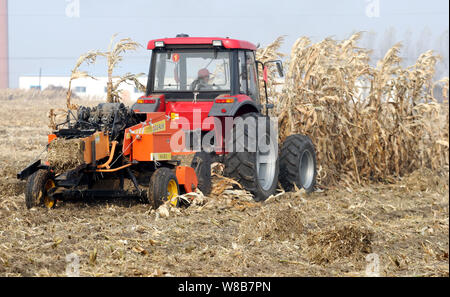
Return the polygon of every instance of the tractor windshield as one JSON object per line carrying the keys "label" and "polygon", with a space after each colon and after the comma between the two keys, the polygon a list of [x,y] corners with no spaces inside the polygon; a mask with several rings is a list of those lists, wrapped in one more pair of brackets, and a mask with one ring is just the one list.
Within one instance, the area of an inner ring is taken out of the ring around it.
{"label": "tractor windshield", "polygon": [[155,53],[155,73],[153,91],[158,92],[205,92],[230,91],[230,51],[220,51],[212,49],[203,49],[189,50],[185,50],[177,50],[163,51]]}

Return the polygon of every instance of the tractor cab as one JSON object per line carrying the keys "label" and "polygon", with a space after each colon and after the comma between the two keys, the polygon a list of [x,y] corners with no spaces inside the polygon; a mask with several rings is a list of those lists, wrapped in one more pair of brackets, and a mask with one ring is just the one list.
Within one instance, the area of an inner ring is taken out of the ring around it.
{"label": "tractor cab", "polygon": [[[255,57],[256,46],[250,42],[227,38],[203,37],[189,37],[183,33],[174,38],[170,38],[151,40],[148,44],[148,49],[152,51],[152,56],[147,85],[146,95],[140,98],[132,108],[137,113],[164,112],[173,119],[183,117],[189,120],[192,130],[194,121],[203,122],[206,117],[232,117],[251,112],[261,112],[262,108],[259,91],[258,68],[258,62]],[[198,115],[194,120],[194,109]]]}

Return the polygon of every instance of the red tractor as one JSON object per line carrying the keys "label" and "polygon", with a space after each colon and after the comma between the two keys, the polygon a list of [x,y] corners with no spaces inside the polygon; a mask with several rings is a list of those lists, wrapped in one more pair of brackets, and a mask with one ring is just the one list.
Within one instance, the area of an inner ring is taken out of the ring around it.
{"label": "red tractor", "polygon": [[[267,103],[267,63],[275,63],[281,77],[283,74],[282,64],[280,60],[263,63],[257,60],[255,56],[256,46],[250,42],[227,38],[203,37],[190,37],[185,34],[180,34],[173,38],[158,39],[149,41],[147,50],[153,50],[148,79],[146,95],[138,100],[131,108],[136,114],[145,114],[153,112],[163,112],[182,128],[186,132],[188,148],[197,152],[191,165],[196,171],[200,190],[208,194],[211,188],[210,173],[210,163],[218,160],[225,164],[225,174],[241,183],[259,201],[264,200],[275,192],[279,179],[284,188],[288,190],[292,189],[294,184],[309,191],[313,190],[316,174],[316,158],[313,144],[307,136],[295,135],[289,137],[282,148],[279,161],[276,123],[270,121],[267,111],[274,106]],[[262,69],[266,100],[261,100],[259,84],[259,76]]]}
{"label": "red tractor", "polygon": [[[90,197],[112,197],[137,196],[157,207],[166,200],[177,206],[179,194],[193,192],[197,187],[207,196],[211,190],[211,163],[217,160],[225,164],[224,174],[234,179],[252,193],[256,201],[263,201],[275,192],[279,180],[285,190],[290,190],[296,185],[304,188],[309,192],[313,190],[316,174],[316,157],[313,144],[307,136],[295,135],[287,137],[278,154],[277,122],[269,119],[267,111],[274,106],[267,103],[267,63],[275,63],[281,77],[283,73],[281,61],[260,62],[255,59],[256,46],[248,42],[227,38],[189,37],[183,34],[173,38],[151,40],[147,46],[152,52],[146,95],[140,98],[130,109],[120,103],[104,103],[94,107],[79,107],[75,115],[69,111],[66,121],[58,125],[48,139],[50,148],[60,141],[75,140],[77,157],[82,158],[80,165],[64,172],[58,172],[54,163],[38,160],[18,174],[18,179],[27,180],[25,199],[28,209],[41,204],[51,209],[56,202],[73,196]],[[196,152],[190,166],[182,166],[176,156]],[[258,80],[262,69],[266,101],[261,101]]]}

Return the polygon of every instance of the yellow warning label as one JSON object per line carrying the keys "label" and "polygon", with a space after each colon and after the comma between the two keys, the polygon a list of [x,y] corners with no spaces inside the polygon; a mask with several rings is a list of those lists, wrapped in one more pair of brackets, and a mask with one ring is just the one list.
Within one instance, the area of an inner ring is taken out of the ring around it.
{"label": "yellow warning label", "polygon": [[159,132],[167,130],[166,129],[166,122],[167,121],[163,120],[149,125],[143,128],[143,134],[150,134]]}
{"label": "yellow warning label", "polygon": [[[161,120],[161,121],[151,124],[151,123],[146,126],[145,127],[134,130],[130,130],[130,133],[135,134],[151,134],[163,131],[167,130],[166,129],[166,122],[165,120]],[[131,137],[131,135],[127,134],[126,137],[126,139],[130,139]]]}
{"label": "yellow warning label", "polygon": [[166,121],[164,120],[158,122],[153,125],[153,133],[164,131],[166,130]]}
{"label": "yellow warning label", "polygon": [[153,161],[172,160],[171,159],[171,153],[151,153],[151,158],[149,158]]}

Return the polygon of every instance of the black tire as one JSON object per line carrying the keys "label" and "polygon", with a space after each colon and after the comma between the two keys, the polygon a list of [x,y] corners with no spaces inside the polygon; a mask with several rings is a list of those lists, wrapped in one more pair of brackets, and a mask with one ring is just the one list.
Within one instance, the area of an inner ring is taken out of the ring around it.
{"label": "black tire", "polygon": [[191,167],[194,168],[198,181],[198,189],[205,195],[210,195],[212,186],[211,177],[211,157],[209,153],[205,152],[197,152],[194,157],[191,163]]}
{"label": "black tire", "polygon": [[[47,194],[45,187],[49,181],[54,183],[54,178],[52,173],[46,170],[39,170],[31,175],[27,180],[25,192],[25,200],[26,206],[29,210],[34,207],[44,205],[44,199]],[[52,205],[48,207],[50,208],[54,207],[56,201],[53,200]]]}
{"label": "black tire", "polygon": [[317,171],[317,164],[315,148],[311,140],[308,136],[296,134],[287,137],[282,146],[280,153],[280,175],[279,179],[282,186],[286,191],[290,191],[294,189],[294,182],[298,188],[304,188],[307,193],[313,192],[316,181]]}
{"label": "black tire", "polygon": [[[270,124],[270,119],[265,116],[266,126],[265,135],[269,135],[272,142],[272,149],[273,155],[271,160],[276,159],[270,166],[270,173],[265,181],[261,182],[259,178],[257,157],[257,153],[252,151],[249,143],[258,143],[257,140],[262,139],[264,135],[258,135],[257,130],[258,118],[264,117],[257,113],[249,113],[240,117],[245,121],[249,118],[253,118],[255,121],[254,133],[249,132],[249,126],[245,125],[244,129],[240,129],[235,125],[233,128],[232,146],[227,147],[232,150],[225,156],[224,161],[225,164],[224,175],[234,179],[240,183],[243,187],[254,195],[254,201],[264,201],[270,196],[274,194],[278,184],[278,176],[279,172],[277,148],[277,136],[271,133]],[[243,146],[243,151],[236,151],[237,145]]]}
{"label": "black tire", "polygon": [[[155,171],[151,177],[147,194],[147,198],[149,203],[153,205],[154,209],[156,209],[168,200],[168,189],[170,181],[174,181],[176,185],[176,190],[178,194],[180,193],[178,181],[175,174],[172,169],[166,168],[160,168]],[[179,203],[177,199],[175,207],[176,205],[177,207]]]}

